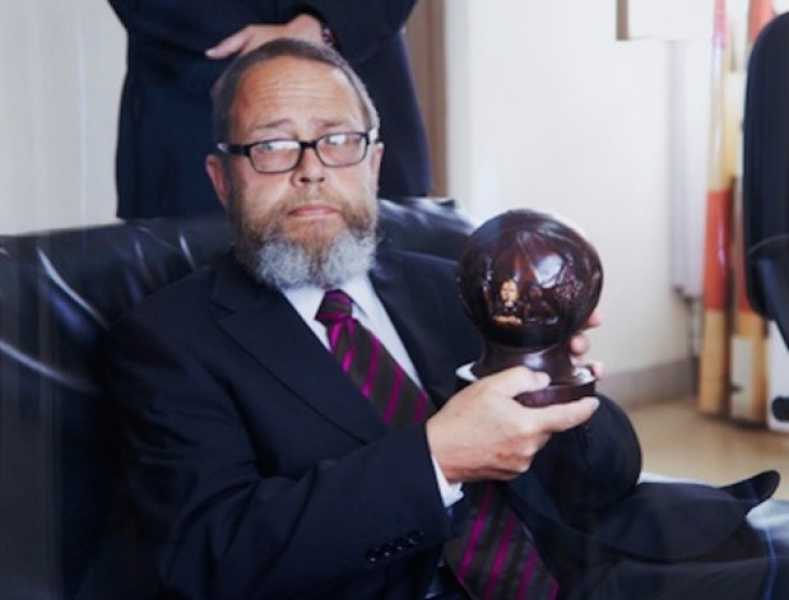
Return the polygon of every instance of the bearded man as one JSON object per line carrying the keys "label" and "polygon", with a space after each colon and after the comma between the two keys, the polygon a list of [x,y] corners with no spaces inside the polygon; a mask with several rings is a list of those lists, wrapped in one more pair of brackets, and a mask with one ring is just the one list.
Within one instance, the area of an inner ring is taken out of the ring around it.
{"label": "bearded man", "polygon": [[[607,572],[613,551],[672,558],[673,546],[655,550],[655,537],[622,525],[621,513],[610,529],[596,527],[604,510],[631,497],[640,469],[640,452],[633,430],[621,410],[602,396],[534,410],[520,405],[512,397],[548,385],[547,376],[518,367],[487,377],[456,393],[455,368],[479,356],[480,345],[459,304],[451,261],[376,248],[376,181],[383,151],[375,108],[358,77],[333,50],[293,40],[277,40],[236,60],[215,89],[214,128],[218,151],[205,160],[209,176],[235,230],[235,248],[219,262],[151,296],[114,328],[111,379],[124,418],[129,492],[164,598],[496,599],[567,597]],[[707,528],[698,552],[717,546],[742,520],[743,508],[726,513],[733,525],[720,534]],[[732,493],[709,494],[701,525],[733,504]],[[654,578],[646,582],[650,592],[661,587]]]}

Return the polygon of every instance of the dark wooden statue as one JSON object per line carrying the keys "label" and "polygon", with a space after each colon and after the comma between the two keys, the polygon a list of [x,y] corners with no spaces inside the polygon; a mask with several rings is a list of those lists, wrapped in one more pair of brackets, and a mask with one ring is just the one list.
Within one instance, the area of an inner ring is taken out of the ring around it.
{"label": "dark wooden statue", "polygon": [[603,278],[601,262],[594,248],[575,228],[553,216],[530,210],[513,210],[488,220],[469,239],[459,265],[458,280],[461,297],[467,313],[482,335],[484,342],[483,355],[468,369],[459,369],[460,378],[481,377],[517,365],[523,365],[533,370],[547,372],[552,382],[546,389],[521,395],[517,399],[530,407],[574,400],[594,393],[594,377],[590,369],[573,365],[569,349],[570,338],[582,328],[599,300]]}

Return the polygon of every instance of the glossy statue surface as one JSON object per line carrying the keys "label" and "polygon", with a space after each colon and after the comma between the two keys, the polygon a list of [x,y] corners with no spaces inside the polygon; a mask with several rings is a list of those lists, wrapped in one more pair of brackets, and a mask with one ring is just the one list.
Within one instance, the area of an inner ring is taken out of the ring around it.
{"label": "glossy statue surface", "polygon": [[526,404],[536,406],[572,400],[594,392],[594,378],[589,369],[572,365],[568,342],[585,324],[599,299],[603,279],[601,262],[594,248],[575,228],[553,216],[530,210],[513,210],[486,221],[469,239],[459,265],[458,280],[461,297],[467,313],[483,336],[484,354],[470,367],[474,377],[480,377],[517,365],[524,365],[534,370],[545,371],[551,378],[551,384],[546,390],[522,395],[517,399]]}

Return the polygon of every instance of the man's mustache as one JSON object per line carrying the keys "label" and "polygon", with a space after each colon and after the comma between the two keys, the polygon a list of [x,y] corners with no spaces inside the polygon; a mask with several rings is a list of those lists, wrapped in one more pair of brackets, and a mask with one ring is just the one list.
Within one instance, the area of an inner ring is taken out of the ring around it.
{"label": "man's mustache", "polygon": [[320,194],[307,194],[283,199],[277,209],[280,214],[289,212],[307,205],[321,204],[337,210],[343,212],[347,209],[352,209],[351,204],[344,200]]}
{"label": "man's mustache", "polygon": [[295,192],[278,200],[265,214],[252,218],[245,217],[241,208],[241,199],[234,195],[232,205],[237,210],[231,210],[231,219],[242,236],[260,243],[267,240],[272,241],[285,238],[285,224],[289,213],[305,206],[319,204],[336,210],[351,232],[357,235],[374,229],[377,222],[377,210],[374,197],[364,202],[354,202],[324,191],[306,190]]}

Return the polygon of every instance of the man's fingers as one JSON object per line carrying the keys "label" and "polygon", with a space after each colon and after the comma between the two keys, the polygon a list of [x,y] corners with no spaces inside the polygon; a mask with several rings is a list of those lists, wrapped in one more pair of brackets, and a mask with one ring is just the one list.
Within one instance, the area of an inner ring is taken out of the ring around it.
{"label": "man's fingers", "polygon": [[605,373],[605,366],[602,361],[588,360],[581,357],[571,356],[571,362],[576,367],[583,367],[590,370],[595,378],[602,379]]}
{"label": "man's fingers", "polygon": [[593,374],[597,379],[601,379],[604,375],[605,370],[603,362],[599,361],[590,361],[587,365],[592,371]]}
{"label": "man's fingers", "polygon": [[573,402],[557,404],[530,410],[529,418],[534,419],[540,431],[554,433],[571,429],[587,421],[599,406],[599,400],[595,397],[586,397]]}
{"label": "man's fingers", "polygon": [[589,329],[597,327],[602,324],[602,316],[599,308],[595,308],[588,319],[583,329]]}
{"label": "man's fingers", "polygon": [[210,58],[215,59],[224,59],[240,51],[248,42],[253,32],[247,27],[231,35],[223,40],[215,46],[206,50],[205,54]]}
{"label": "man's fingers", "polygon": [[570,350],[573,355],[579,356],[584,354],[589,350],[590,344],[587,336],[582,333],[574,335],[570,342]]}
{"label": "man's fingers", "polygon": [[513,397],[525,392],[537,391],[546,387],[549,383],[550,379],[546,373],[532,371],[528,368],[519,366],[510,368],[484,378],[480,380],[480,383],[505,396]]}
{"label": "man's fingers", "polygon": [[573,355],[579,356],[584,354],[589,351],[590,343],[588,338],[583,331],[597,327],[602,323],[602,319],[599,308],[595,308],[584,325],[582,330],[574,335],[570,341],[570,350]]}

